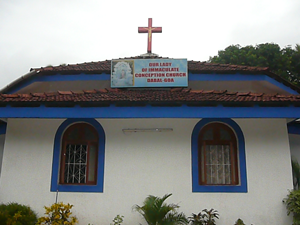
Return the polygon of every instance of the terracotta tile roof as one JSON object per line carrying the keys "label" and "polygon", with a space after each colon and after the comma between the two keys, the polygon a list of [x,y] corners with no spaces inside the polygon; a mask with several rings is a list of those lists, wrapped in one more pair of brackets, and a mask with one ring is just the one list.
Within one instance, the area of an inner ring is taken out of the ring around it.
{"label": "terracotta tile roof", "polygon": [[[110,74],[111,70],[111,60],[104,60],[106,61],[93,62],[89,62],[77,64],[73,64],[56,66],[52,66],[37,68],[32,68],[31,72],[20,78],[8,85],[0,91],[0,93],[8,93],[12,88],[28,79],[30,79],[35,76],[44,75],[53,75],[59,73],[64,75],[71,74],[78,74],[82,73],[89,74],[99,74],[103,73]],[[235,65],[225,64],[220,64],[203,62],[195,61],[188,61],[188,71],[192,73],[207,74],[213,73],[222,74],[234,73],[251,74],[265,74],[271,77],[281,83],[300,93],[300,88],[294,85],[277,75],[269,71],[268,67],[255,67]],[[135,56],[137,57],[121,58],[124,59],[144,59],[142,58],[151,59],[168,59],[167,57],[149,56],[145,57],[141,56]],[[231,93],[227,93],[228,96]]]}
{"label": "terracotta tile roof", "polygon": [[189,61],[188,64],[188,68],[190,72],[195,72],[193,73],[202,72],[223,72],[221,73],[228,72],[249,72],[253,73],[260,72],[269,72],[268,67],[258,67],[244,66],[236,65],[224,64],[210,63],[194,61]]}
{"label": "terracotta tile roof", "polygon": [[[64,74],[75,73],[110,73],[111,69],[111,60],[104,60],[106,61],[92,62],[88,62],[77,64],[72,64],[56,66],[52,66],[37,68],[32,68],[31,71],[35,70],[40,72],[38,73],[49,74],[60,73]],[[195,61],[188,61],[188,68],[189,72],[196,73],[223,73],[236,72],[259,73],[268,72],[268,67],[256,67],[244,66],[225,64],[220,64],[203,62]],[[169,58],[163,57],[147,57],[147,59],[167,59]],[[137,57],[123,58],[121,59],[141,59],[144,57],[136,56]]]}
{"label": "terracotta tile roof", "polygon": [[188,105],[217,105],[219,104],[237,106],[242,106],[246,104],[248,106],[253,106],[254,104],[276,106],[300,105],[300,95],[281,95],[275,94],[253,93],[249,92],[245,93],[231,92],[215,90],[208,91],[184,89],[182,88],[173,88],[175,89],[161,90],[135,90],[113,89],[91,90],[85,90],[81,92],[61,91],[49,93],[14,94],[0,94],[0,106],[19,104],[20,105],[24,104],[30,106],[30,105],[55,103],[72,103],[72,105],[79,105],[84,104],[87,106],[91,106],[95,103],[102,104],[117,104],[124,105],[147,104],[157,104],[162,106],[187,104]]}

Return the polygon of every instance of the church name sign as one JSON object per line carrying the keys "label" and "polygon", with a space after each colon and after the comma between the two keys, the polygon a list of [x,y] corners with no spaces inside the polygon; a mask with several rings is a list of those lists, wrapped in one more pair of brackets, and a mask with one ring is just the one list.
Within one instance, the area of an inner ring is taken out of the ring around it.
{"label": "church name sign", "polygon": [[112,60],[111,67],[111,87],[114,88],[139,87],[188,87],[187,59],[126,59],[124,60]]}

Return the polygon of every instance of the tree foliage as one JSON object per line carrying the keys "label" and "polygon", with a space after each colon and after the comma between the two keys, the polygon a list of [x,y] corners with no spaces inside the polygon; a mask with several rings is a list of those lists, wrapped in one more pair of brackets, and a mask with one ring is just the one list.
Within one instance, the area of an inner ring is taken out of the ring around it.
{"label": "tree foliage", "polygon": [[278,44],[270,43],[266,43],[253,46],[251,45],[243,47],[239,45],[233,45],[229,46],[223,50],[218,51],[218,56],[210,57],[209,62],[215,63],[228,64],[243,65],[248,66],[269,67],[270,71],[271,71],[293,83],[300,86],[300,45],[296,44],[295,48],[288,46],[281,48]]}

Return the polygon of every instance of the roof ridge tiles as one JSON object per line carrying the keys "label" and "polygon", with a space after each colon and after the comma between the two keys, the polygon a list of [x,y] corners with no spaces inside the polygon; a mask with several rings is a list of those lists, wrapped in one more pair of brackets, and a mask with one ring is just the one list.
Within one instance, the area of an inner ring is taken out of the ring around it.
{"label": "roof ridge tiles", "polygon": [[283,98],[292,97],[294,96],[290,94],[288,95],[277,94],[276,97],[279,98]]}
{"label": "roof ridge tiles", "polygon": [[203,90],[190,90],[190,93],[203,93]]}
{"label": "roof ridge tiles", "polygon": [[[26,102],[38,102],[47,104],[47,102],[92,102],[110,102],[112,103],[116,101],[123,102],[150,102],[148,101],[157,102],[180,102],[184,104],[184,102],[205,102],[209,101],[216,102],[242,102],[262,102],[269,103],[273,102],[277,104],[286,103],[291,104],[300,102],[300,95],[282,94],[269,94],[245,92],[229,92],[226,90],[192,90],[189,88],[173,88],[175,89],[161,90],[139,90],[141,89],[124,91],[121,89],[113,89],[109,90],[105,89],[76,91],[62,91],[43,93],[17,94],[0,94],[1,98],[0,101],[6,104]],[[103,92],[108,94],[98,94]]]}
{"label": "roof ridge tiles", "polygon": [[189,88],[183,88],[182,92],[186,93],[191,91],[193,89]]}
{"label": "roof ridge tiles", "polygon": [[107,93],[109,91],[106,89],[97,89],[96,92],[101,93]]}
{"label": "roof ridge tiles", "polygon": [[84,94],[94,94],[98,92],[95,90],[83,90]]}
{"label": "roof ridge tiles", "polygon": [[182,88],[171,88],[171,90],[169,91],[174,92],[180,92],[184,89]]}
{"label": "roof ridge tiles", "polygon": [[121,90],[122,89],[116,88],[104,88],[109,92],[120,92]]}
{"label": "roof ridge tiles", "polygon": [[20,98],[28,98],[33,97],[31,96],[33,95],[24,93],[22,94],[18,94]]}
{"label": "roof ridge tiles", "polygon": [[205,90],[207,91],[202,90],[202,93],[205,94],[213,93],[215,90]]}
{"label": "roof ridge tiles", "polygon": [[74,94],[84,94],[84,91],[80,90],[76,90],[78,91],[70,91]]}
{"label": "roof ridge tiles", "polygon": [[29,93],[34,97],[41,97],[46,96],[45,93]]}
{"label": "roof ridge tiles", "polygon": [[19,96],[19,94],[1,94],[3,97],[8,98],[18,98]]}
{"label": "roof ridge tiles", "polygon": [[58,94],[63,95],[71,95],[74,94],[70,91],[57,91]]}
{"label": "roof ridge tiles", "polygon": [[235,95],[239,92],[230,91],[226,91],[228,92],[225,94],[230,95]]}
{"label": "roof ridge tiles", "polygon": [[213,93],[216,94],[223,94],[227,92],[227,90],[214,90]]}
{"label": "roof ridge tiles", "polygon": [[58,92],[47,92],[43,93],[48,97],[50,96],[54,96],[58,94]]}
{"label": "roof ridge tiles", "polygon": [[274,94],[268,93],[264,93],[264,95],[262,96],[267,97],[275,97],[279,94],[278,93]]}
{"label": "roof ridge tiles", "polygon": [[[30,71],[35,70],[41,72],[45,71],[47,73],[60,72],[69,73],[81,71],[82,72],[86,71],[87,72],[106,72],[108,73],[111,69],[110,64],[111,60],[105,60],[103,61],[95,61],[79,63],[70,64],[53,66],[52,65],[44,67],[36,68],[31,68]],[[211,72],[234,71],[257,72],[261,71],[262,72],[269,72],[268,67],[257,67],[241,65],[224,64],[216,63],[212,63],[204,61],[194,61],[188,60],[188,71],[200,72],[211,71]],[[119,58],[119,60],[124,59],[142,59],[145,57],[139,56],[134,57],[129,57]],[[157,59],[170,59],[167,57],[154,57]]]}
{"label": "roof ridge tiles", "polygon": [[250,95],[251,92],[237,92],[237,94],[235,95],[240,96],[246,96]]}
{"label": "roof ridge tiles", "polygon": [[249,95],[252,96],[259,97],[264,95],[264,93],[253,93],[251,91]]}

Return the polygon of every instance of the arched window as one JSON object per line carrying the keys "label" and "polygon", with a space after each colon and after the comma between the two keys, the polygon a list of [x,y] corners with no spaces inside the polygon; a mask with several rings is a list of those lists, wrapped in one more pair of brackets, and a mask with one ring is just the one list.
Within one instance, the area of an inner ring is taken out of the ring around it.
{"label": "arched window", "polygon": [[67,128],[67,129],[64,133],[62,141],[61,159],[60,168],[60,184],[96,184],[97,180],[97,167],[98,151],[97,153],[98,145],[98,137],[97,132],[94,127],[89,124],[85,123],[76,123]]}
{"label": "arched window", "polygon": [[239,184],[239,177],[237,159],[237,143],[235,135],[230,127],[222,123],[210,123],[203,127],[200,132],[198,141],[198,145],[199,181],[199,185],[235,185]]}
{"label": "arched window", "polygon": [[105,139],[105,133],[102,127],[96,119],[66,119],[59,127],[56,133],[54,141],[53,162],[52,168],[51,191],[68,192],[103,192],[104,174]]}
{"label": "arched window", "polygon": [[203,119],[195,125],[192,135],[192,184],[193,192],[247,192],[246,160],[245,153],[245,142],[243,132],[237,123],[230,119]]}

